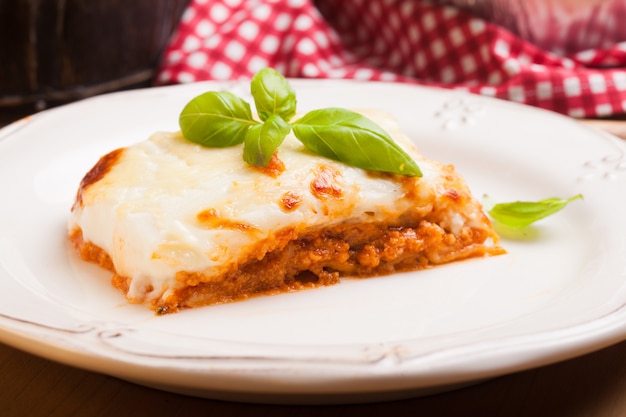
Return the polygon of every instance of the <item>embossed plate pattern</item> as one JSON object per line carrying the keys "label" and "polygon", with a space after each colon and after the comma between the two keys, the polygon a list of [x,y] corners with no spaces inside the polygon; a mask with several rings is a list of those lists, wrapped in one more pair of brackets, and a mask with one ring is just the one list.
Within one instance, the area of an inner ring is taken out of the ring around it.
{"label": "embossed plate pattern", "polygon": [[501,231],[508,255],[453,264],[424,271],[357,281],[348,279],[339,286],[269,297],[156,317],[143,307],[130,305],[110,286],[108,273],[78,260],[65,239],[65,223],[79,180],[99,157],[110,150],[145,139],[156,130],[176,130],[179,111],[190,98],[208,89],[228,90],[247,96],[247,83],[206,83],[125,92],[102,96],[37,114],[0,130],[0,341],[57,361],[166,390],[202,396],[246,401],[331,403],[391,399],[432,392],[570,358],[623,340],[626,333],[626,219],[626,161],[624,144],[617,139],[582,126],[571,119],[519,105],[461,93],[395,84],[335,81],[293,80],[301,111],[327,106],[382,108],[392,113],[426,156],[456,165],[477,196],[487,194],[496,202],[582,194],[586,197],[521,235]]}

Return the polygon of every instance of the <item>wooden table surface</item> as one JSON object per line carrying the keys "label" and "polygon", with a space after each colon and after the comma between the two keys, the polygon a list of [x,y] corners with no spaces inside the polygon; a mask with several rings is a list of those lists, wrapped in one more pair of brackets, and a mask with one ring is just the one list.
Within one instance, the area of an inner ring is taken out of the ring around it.
{"label": "wooden table surface", "polygon": [[[501,377],[455,391],[419,398],[363,405],[313,406],[287,406],[234,403],[195,398],[160,391],[140,386],[111,377],[66,366],[23,352],[0,343],[0,416],[6,417],[103,416],[197,416],[312,416],[403,416],[508,416],[560,417],[569,416],[608,417],[626,416],[626,341],[578,358],[547,366]],[[595,121],[582,121],[626,139],[626,121]]]}

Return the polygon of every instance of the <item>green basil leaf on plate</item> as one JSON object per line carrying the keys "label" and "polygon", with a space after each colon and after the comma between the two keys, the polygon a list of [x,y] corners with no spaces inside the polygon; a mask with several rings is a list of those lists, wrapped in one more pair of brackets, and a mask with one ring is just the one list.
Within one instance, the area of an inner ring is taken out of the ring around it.
{"label": "green basil leaf on plate", "polygon": [[322,156],[342,162],[346,164],[364,169],[387,172],[408,176],[422,176],[421,172],[415,161],[378,125],[363,115],[346,109],[338,108],[327,108],[309,112],[303,117],[295,121],[292,125],[295,136],[311,151]]}
{"label": "green basil leaf on plate", "polygon": [[219,92],[211,91],[193,98],[183,109],[179,118],[179,124],[184,137],[193,142],[209,147],[225,147],[243,143],[248,128],[259,123],[253,119],[249,103],[230,92]]}
{"label": "green basil leaf on plate", "polygon": [[507,203],[500,203],[493,206],[488,212],[491,217],[498,222],[505,225],[517,228],[524,228],[537,221],[553,214],[563,209],[566,205],[575,200],[584,198],[579,194],[566,199],[558,198],[549,198],[534,202],[524,201],[519,201]]}

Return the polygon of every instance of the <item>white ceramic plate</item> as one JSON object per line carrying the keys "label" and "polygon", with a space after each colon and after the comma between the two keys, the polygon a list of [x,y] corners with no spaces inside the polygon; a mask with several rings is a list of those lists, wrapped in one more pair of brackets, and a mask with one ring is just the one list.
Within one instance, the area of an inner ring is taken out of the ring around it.
{"label": "white ceramic plate", "polygon": [[330,403],[390,399],[433,392],[577,356],[625,339],[626,327],[626,149],[623,143],[564,117],[515,104],[454,92],[391,84],[336,81],[293,80],[301,111],[333,105],[352,108],[375,107],[391,111],[427,157],[455,164],[477,195],[488,194],[496,201],[531,200],[582,193],[586,197],[528,231],[524,236],[504,236],[508,255],[458,263],[424,271],[357,281],[348,280],[337,286],[193,310],[158,318],[141,306],[130,305],[109,284],[109,274],[77,259],[65,238],[65,222],[80,179],[101,155],[115,148],[143,140],[156,130],[176,130],[179,112],[188,100],[207,89],[230,90],[246,97],[247,83],[205,83],[110,94],[50,110],[0,129],[0,340],[18,348],[64,363],[162,389],[194,395],[246,401]]}

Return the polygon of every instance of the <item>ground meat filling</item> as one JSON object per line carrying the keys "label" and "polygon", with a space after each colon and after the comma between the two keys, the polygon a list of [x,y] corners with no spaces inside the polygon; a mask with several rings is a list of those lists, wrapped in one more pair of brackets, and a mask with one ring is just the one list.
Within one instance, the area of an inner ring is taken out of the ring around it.
{"label": "ground meat filling", "polygon": [[[219,279],[204,277],[201,273],[181,271],[175,277],[183,285],[152,306],[158,314],[166,314],[189,308],[235,301],[261,294],[274,294],[336,284],[341,277],[365,277],[389,274],[396,272],[422,269],[430,266],[471,257],[492,254],[497,250],[485,245],[485,241],[490,237],[483,232],[466,227],[460,234],[449,233],[436,224],[422,220],[413,225],[400,226],[376,223],[344,223],[328,228],[312,230],[297,236],[292,231],[283,234],[276,248],[264,254],[251,254],[249,260],[237,265]],[[96,263],[115,272],[109,256],[99,247],[83,240],[80,230],[74,233],[71,239],[84,260]],[[113,285],[124,292],[128,293],[130,278],[115,274],[112,280]]]}
{"label": "ground meat filling", "polygon": [[490,249],[483,245],[487,236],[468,229],[459,236],[448,233],[435,224],[422,220],[415,226],[391,226],[380,224],[345,224],[322,230],[310,232],[286,243],[283,248],[269,252],[261,259],[250,260],[229,273],[219,282],[203,283],[181,290],[175,299],[185,301],[180,305],[173,299],[159,306],[156,312],[165,313],[182,308],[233,301],[257,294],[277,293],[336,284],[341,276],[364,277],[383,275],[401,271],[415,270],[442,263],[490,253]]}

